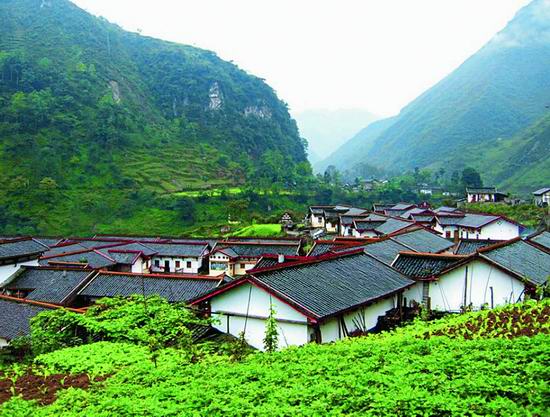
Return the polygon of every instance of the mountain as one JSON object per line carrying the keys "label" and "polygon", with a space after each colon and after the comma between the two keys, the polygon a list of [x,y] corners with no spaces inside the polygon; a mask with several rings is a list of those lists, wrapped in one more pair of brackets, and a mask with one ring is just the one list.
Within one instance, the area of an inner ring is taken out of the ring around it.
{"label": "mountain", "polygon": [[66,0],[1,0],[0,5],[0,165],[0,227],[15,231],[83,230],[120,209],[119,216],[127,215],[128,200],[141,193],[140,203],[147,208],[151,199],[142,193],[165,194],[180,190],[247,184],[258,181],[273,182],[295,182],[298,173],[309,171],[304,144],[286,106],[264,81],[217,57],[213,52],[159,40],[126,31],[102,18],[96,18]]}
{"label": "mountain", "polygon": [[358,109],[341,109],[335,110],[311,109],[301,112],[299,112],[294,115],[298,125],[301,136],[307,140],[309,145],[309,158],[312,163],[325,158],[362,128],[379,118],[366,110]]}
{"label": "mountain", "polygon": [[336,166],[343,171],[353,170],[355,166],[362,163],[363,156],[369,152],[376,141],[381,134],[394,123],[395,118],[388,118],[373,122],[369,125],[361,130],[327,158],[314,164],[314,169],[319,172],[323,173],[330,165]]}
{"label": "mountain", "polygon": [[[402,171],[420,167],[438,168],[444,166],[447,172],[470,165],[480,170],[485,181],[509,186],[513,188],[534,188],[547,182],[549,178],[542,175],[540,158],[527,158],[524,153],[531,141],[529,129],[535,129],[549,113],[547,106],[550,102],[550,0],[535,0],[518,12],[511,22],[487,44],[448,76],[405,107],[373,141],[366,144],[358,157],[355,141],[348,142],[327,161],[335,159],[340,170],[360,160],[376,166]],[[512,162],[516,167],[520,160],[522,172],[532,180],[529,184],[514,187],[513,180],[515,173],[508,164]],[[522,156],[520,159],[510,159],[512,155]],[[489,164],[498,164],[499,169]]]}

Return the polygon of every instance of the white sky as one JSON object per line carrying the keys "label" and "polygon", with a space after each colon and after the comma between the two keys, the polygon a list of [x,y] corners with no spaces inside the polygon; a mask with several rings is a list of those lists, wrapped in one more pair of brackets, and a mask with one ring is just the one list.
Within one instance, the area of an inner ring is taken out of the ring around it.
{"label": "white sky", "polygon": [[214,50],[222,59],[231,60],[245,70],[265,79],[289,105],[293,112],[314,109],[363,108],[381,116],[394,115],[406,104],[453,70],[498,32],[528,0],[248,0],[72,0],[76,4],[129,30],[142,29],[142,34]]}

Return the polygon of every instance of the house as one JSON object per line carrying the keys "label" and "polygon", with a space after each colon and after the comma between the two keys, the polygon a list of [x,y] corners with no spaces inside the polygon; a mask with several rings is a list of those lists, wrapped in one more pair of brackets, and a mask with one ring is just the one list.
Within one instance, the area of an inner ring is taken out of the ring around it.
{"label": "house", "polygon": [[117,261],[105,253],[100,250],[92,249],[83,249],[81,250],[73,251],[56,255],[57,254],[40,257],[39,265],[44,266],[81,268],[100,269],[104,270],[115,269],[117,265]]}
{"label": "house", "polygon": [[483,248],[473,255],[443,255],[408,253],[400,253],[392,265],[396,269],[415,280],[417,284],[409,289],[407,295],[420,302],[429,302],[433,310],[457,312],[468,306],[474,309],[479,309],[485,306],[493,308],[497,306],[520,301],[528,294],[534,295],[536,287],[545,284],[550,273],[550,254],[539,249],[528,242],[519,238]]}
{"label": "house", "polygon": [[209,267],[210,275],[219,275],[224,273],[232,277],[244,275],[249,270],[255,267],[260,258],[265,255],[275,255],[283,257],[288,256],[298,256],[301,244],[299,240],[290,243],[275,241],[256,242],[252,241],[247,242],[239,241],[229,241],[221,243],[214,248],[210,254],[209,259]]}
{"label": "house", "polygon": [[83,264],[95,269],[106,269],[118,271],[125,271],[137,273],[149,271],[151,266],[151,256],[157,253],[147,246],[139,242],[123,241],[116,242],[112,241],[104,241],[80,239],[78,240],[69,240],[58,246],[51,247],[50,250],[44,253],[41,260],[41,265],[81,265]]}
{"label": "house", "polygon": [[49,249],[49,247],[32,238],[22,237],[24,238],[12,238],[0,241],[0,285],[8,278],[16,272],[18,268],[24,265],[38,265],[38,260],[41,255]]}
{"label": "house", "polygon": [[481,249],[490,246],[498,244],[504,242],[501,240],[493,240],[471,239],[460,239],[454,248],[453,253],[457,255],[470,255],[475,253]]}
{"label": "house", "polygon": [[533,191],[535,205],[539,207],[546,207],[550,205],[550,187],[545,187],[547,188],[542,188],[534,192]]}
{"label": "house", "polygon": [[375,203],[372,208],[373,212],[376,213],[380,214],[384,214],[387,209],[391,209],[396,204],[389,203],[391,204]]}
{"label": "house", "polygon": [[90,281],[95,274],[95,270],[87,269],[55,268],[51,267],[24,266],[18,271],[4,282],[2,286],[2,291],[4,294],[20,298],[63,306],[69,306],[75,300],[77,293],[84,285]]}
{"label": "house", "polygon": [[475,188],[467,188],[466,190],[468,203],[489,202],[496,202],[503,201],[508,195],[497,191],[496,187],[477,187]]}
{"label": "house", "polygon": [[[0,347],[8,346],[11,341],[16,338],[29,335],[30,331],[30,320],[37,315],[45,311],[52,310],[60,308],[60,306],[2,295],[0,295],[0,317],[3,317],[0,321]],[[83,311],[72,309],[68,309],[72,311],[81,313]]]}
{"label": "house", "polygon": [[411,230],[403,232],[399,232],[390,236],[390,239],[395,241],[403,245],[416,252],[440,253],[447,252],[451,252],[454,245],[454,243],[442,237],[434,231],[424,228],[418,228],[415,230]]}
{"label": "house", "polygon": [[527,239],[529,242],[537,247],[542,250],[550,252],[550,232],[546,231],[542,231],[537,233],[530,235]]}
{"label": "house", "polygon": [[283,227],[287,228],[291,228],[294,224],[291,214],[287,212],[285,212],[281,217],[279,223],[284,226]]}
{"label": "house", "polygon": [[150,243],[144,243],[148,248],[152,249],[155,253],[151,258],[151,271],[155,273],[175,273],[198,274],[209,254],[210,246],[207,242],[188,241],[190,242]]}
{"label": "house", "polygon": [[340,216],[360,216],[367,213],[367,211],[361,208],[357,208],[345,205],[333,205],[329,206],[310,206],[306,220],[312,228],[319,228],[324,229],[327,233],[334,234],[339,233],[340,229]]}
{"label": "house", "polygon": [[274,310],[279,336],[279,347],[301,345],[311,342],[324,343],[342,339],[350,335],[366,332],[376,327],[379,316],[383,316],[390,310],[401,305],[401,293],[415,282],[395,270],[360,250],[300,262],[252,271],[250,275],[244,276],[192,301],[191,305],[196,306],[218,320],[214,326],[220,331],[237,336],[242,332],[250,345],[262,350],[266,324],[271,306]]}
{"label": "house", "polygon": [[522,225],[514,221],[503,216],[497,215],[470,213],[457,212],[450,213],[441,212],[436,215],[434,230],[447,238],[464,239],[499,240],[509,240],[520,236],[524,229]]}
{"label": "house", "polygon": [[78,291],[79,305],[90,305],[98,299],[105,297],[127,297],[135,294],[148,296],[158,295],[171,302],[186,302],[210,291],[222,284],[226,278],[222,275],[217,277],[196,275],[164,274],[137,274],[122,272],[112,272],[107,271],[97,273],[86,285]]}
{"label": "house", "polygon": [[415,204],[405,203],[398,203],[391,207],[384,210],[384,214],[388,216],[392,216],[396,217],[400,216],[406,212],[410,210],[419,207]]}

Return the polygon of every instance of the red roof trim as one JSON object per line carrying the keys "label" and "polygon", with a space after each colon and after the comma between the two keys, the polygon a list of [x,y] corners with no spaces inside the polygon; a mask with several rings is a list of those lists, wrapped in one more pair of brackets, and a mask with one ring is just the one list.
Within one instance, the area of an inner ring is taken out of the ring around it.
{"label": "red roof trim", "polygon": [[60,305],[42,302],[21,298],[0,294],[0,299],[26,304],[53,309],[59,309],[63,308],[70,311],[78,313],[82,313],[85,311],[81,309],[72,308],[68,308]]}

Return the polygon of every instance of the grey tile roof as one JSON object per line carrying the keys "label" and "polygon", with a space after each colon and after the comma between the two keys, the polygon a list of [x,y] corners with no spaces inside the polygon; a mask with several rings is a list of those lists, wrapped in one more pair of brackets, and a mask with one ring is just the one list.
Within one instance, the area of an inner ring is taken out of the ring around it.
{"label": "grey tile roof", "polygon": [[494,245],[499,243],[503,241],[497,240],[466,240],[464,239],[459,241],[458,245],[453,252],[458,255],[467,255],[472,254],[481,249],[485,247]]}
{"label": "grey tile roof", "polygon": [[385,222],[375,229],[375,230],[381,234],[385,235],[393,233],[412,225],[412,223],[396,219],[390,218]]}
{"label": "grey tile roof", "polygon": [[404,203],[399,203],[390,208],[392,209],[390,210],[408,210],[414,206],[414,204]]}
{"label": "grey tile roof", "polygon": [[475,228],[479,228],[494,221],[499,219],[500,216],[479,214],[466,213],[460,216],[438,216],[438,220],[440,224],[448,226],[457,226]]}
{"label": "grey tile roof", "polygon": [[543,232],[539,234],[530,238],[531,241],[546,248],[550,249],[550,232]]}
{"label": "grey tile roof", "polygon": [[545,283],[550,275],[550,255],[521,240],[519,240],[508,245],[482,251],[482,256],[487,258],[503,267],[512,271],[536,285],[541,285]]}
{"label": "grey tile roof", "polygon": [[106,255],[94,250],[90,250],[85,252],[61,255],[49,258],[42,258],[39,262],[40,265],[53,265],[61,263],[86,263],[90,268],[97,269],[116,265],[116,261]]}
{"label": "grey tile roof", "polygon": [[254,274],[254,279],[283,295],[288,299],[314,314],[318,318],[325,318],[343,311],[378,299],[405,288],[414,282],[388,266],[366,254],[360,253],[316,263],[289,267],[264,273]]}
{"label": "grey tile roof", "polygon": [[436,217],[433,215],[413,215],[412,218],[415,222],[419,222],[423,223],[426,222],[430,222]]}
{"label": "grey tile roof", "polygon": [[354,223],[355,228],[359,231],[375,230],[383,224],[386,220],[377,221],[369,220],[356,220]]}
{"label": "grey tile roof", "polygon": [[190,244],[183,244],[161,243],[145,243],[145,245],[157,253],[158,256],[179,257],[200,257],[208,249],[208,245],[206,243]]}
{"label": "grey tile roof", "polygon": [[125,297],[130,295],[141,294],[145,291],[145,295],[158,295],[166,299],[171,302],[185,302],[202,295],[213,289],[218,285],[219,281],[215,279],[186,278],[183,276],[180,278],[163,278],[157,275],[110,274],[100,273],[87,286],[80,291],[79,295],[97,298],[121,296]]}
{"label": "grey tile roof", "polygon": [[50,248],[62,242],[63,240],[62,238],[48,237],[33,237],[33,239],[46,246],[50,247]]}
{"label": "grey tile roof", "polygon": [[11,290],[32,290],[26,298],[31,300],[44,302],[54,304],[60,304],[85,282],[92,272],[88,270],[65,270],[53,269],[31,268],[24,268],[21,273],[11,282],[4,284],[4,288]]}
{"label": "grey tile roof", "polygon": [[454,245],[454,243],[449,241],[442,237],[423,229],[419,229],[411,232],[405,233],[390,238],[418,252],[424,252],[437,253],[448,249]]}
{"label": "grey tile roof", "polygon": [[84,245],[80,243],[75,243],[52,247],[42,255],[45,257],[59,255],[67,253],[81,251],[85,250],[90,249],[89,247]]}
{"label": "grey tile roof", "polygon": [[309,256],[318,256],[329,252],[334,245],[335,244],[331,242],[327,243],[317,243],[317,241],[309,254]]}
{"label": "grey tile roof", "polygon": [[422,255],[417,255],[405,254],[401,253],[396,259],[392,266],[407,276],[420,279],[438,275],[443,270],[460,261],[460,259],[449,257]]}
{"label": "grey tile roof", "polygon": [[542,188],[533,192],[533,194],[537,196],[545,194],[550,192],[550,187],[544,187],[546,188]]}
{"label": "grey tile roof", "polygon": [[294,245],[270,245],[238,244],[234,244],[227,247],[239,256],[244,257],[259,257],[263,255],[272,254],[280,254],[289,256],[298,254],[299,246],[298,244]]}
{"label": "grey tile roof", "polygon": [[[152,248],[148,244],[136,243],[128,243],[130,244],[125,244],[118,246],[106,249],[107,251],[133,251],[142,252],[146,256],[152,256],[158,252]],[[105,249],[101,249],[104,253]]]}
{"label": "grey tile roof", "polygon": [[466,189],[467,193],[477,194],[490,193],[496,193],[497,191],[495,187],[478,187],[476,188],[468,188]]}
{"label": "grey tile roof", "polygon": [[23,257],[32,256],[38,255],[48,250],[48,247],[34,240],[30,239],[26,239],[24,240],[11,240],[6,242],[0,243],[0,259],[6,259]]}
{"label": "grey tile roof", "polygon": [[373,256],[377,259],[389,265],[393,262],[399,252],[406,251],[410,251],[411,249],[397,242],[390,239],[386,239],[379,242],[369,244],[363,247],[365,252]]}
{"label": "grey tile roof", "polygon": [[435,213],[444,213],[444,212],[448,213],[459,212],[459,209],[457,208],[446,206],[442,206],[434,210]]}
{"label": "grey tile roof", "polygon": [[11,340],[20,336],[27,336],[30,332],[30,321],[33,317],[42,312],[49,309],[42,307],[22,302],[13,301],[0,298],[0,317],[2,318],[0,321],[0,338]]}
{"label": "grey tile roof", "polygon": [[231,237],[224,241],[219,244],[228,244],[231,242],[236,242],[254,244],[281,244],[298,245],[301,243],[300,239],[276,239],[254,238]]}
{"label": "grey tile roof", "polygon": [[118,263],[116,264],[129,265],[133,265],[133,264],[135,260],[138,255],[138,253],[132,252],[124,252],[108,251],[108,255]]}
{"label": "grey tile roof", "polygon": [[367,210],[359,208],[351,207],[347,212],[346,210],[345,215],[350,216],[355,216],[362,215],[368,212],[367,211]]}

